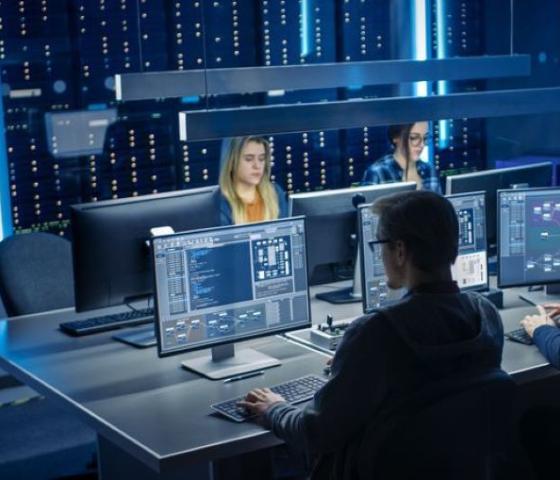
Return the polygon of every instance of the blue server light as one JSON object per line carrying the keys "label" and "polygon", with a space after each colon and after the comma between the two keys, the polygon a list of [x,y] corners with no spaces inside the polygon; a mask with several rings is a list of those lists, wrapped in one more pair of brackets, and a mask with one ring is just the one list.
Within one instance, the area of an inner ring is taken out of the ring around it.
{"label": "blue server light", "polygon": [[[1,134],[0,137],[0,240],[12,234],[12,227],[10,207],[10,200],[8,174],[8,164],[7,159],[5,135]],[[4,111],[2,97],[0,95],[0,132],[4,132]],[[0,85],[2,83],[0,77]]]}
{"label": "blue server light", "polygon": [[312,26],[311,24],[312,20],[310,12],[310,4],[311,0],[301,0],[300,5],[301,24],[300,29],[301,42],[300,53],[302,59],[311,53],[311,45],[312,41],[311,34]]}
{"label": "blue server light", "polygon": [[[412,5],[412,19],[413,33],[412,37],[413,43],[412,48],[414,59],[419,60],[426,60],[428,57],[428,42],[429,20],[429,11],[427,7],[426,0],[415,0]],[[428,82],[414,82],[414,96],[419,96],[423,97],[428,95]],[[422,153],[421,160],[433,162],[432,148],[428,144]]]}
{"label": "blue server light", "polygon": [[[437,33],[437,59],[447,58],[447,43],[446,38],[447,24],[444,12],[446,7],[445,0],[436,0],[436,9],[437,21],[436,25]],[[439,141],[438,145],[440,149],[444,149],[448,147],[449,143],[449,123],[445,120],[439,120]],[[444,95],[448,93],[448,81],[437,81],[437,91],[439,95]]]}
{"label": "blue server light", "polygon": [[[427,34],[428,28],[428,11],[426,3],[426,0],[415,0],[412,4],[412,20],[413,33],[412,37],[413,43],[412,48],[414,60],[426,60],[428,57],[428,39]],[[414,96],[427,96],[428,92],[428,82],[414,82]]]}

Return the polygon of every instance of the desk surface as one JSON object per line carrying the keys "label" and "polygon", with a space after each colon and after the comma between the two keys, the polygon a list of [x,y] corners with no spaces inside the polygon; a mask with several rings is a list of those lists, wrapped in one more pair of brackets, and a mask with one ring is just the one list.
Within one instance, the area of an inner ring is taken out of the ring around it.
{"label": "desk surface", "polygon": [[[265,375],[227,384],[220,381],[210,381],[181,368],[179,363],[188,357],[201,355],[201,352],[158,359],[155,349],[135,349],[110,339],[112,332],[77,338],[68,337],[58,330],[58,323],[77,317],[73,311],[65,310],[0,322],[0,365],[21,380],[71,409],[100,434],[158,472],[166,462],[194,463],[230,456],[281,443],[271,433],[251,423],[237,424],[225,420],[211,413],[209,404],[243,394],[253,387],[268,386],[309,373],[321,373],[326,356],[276,337],[270,337],[248,342],[252,347],[280,359],[283,366],[266,370]],[[503,367],[521,382],[534,377],[556,374],[535,348],[505,341]],[[361,315],[361,304],[333,306],[314,299],[312,303],[313,323],[320,323],[329,312],[337,319]],[[516,298],[516,292],[506,292],[506,309],[501,311],[506,330],[514,328],[524,315],[535,310]]]}
{"label": "desk surface", "polygon": [[[528,346],[505,340],[502,364],[503,369],[509,373],[516,376],[516,381],[523,383],[527,378],[531,380],[538,376],[556,375],[559,371],[551,367],[535,346]],[[536,309],[519,298],[519,294],[527,290],[522,288],[504,289],[504,308],[500,310],[505,332],[520,327],[519,321],[526,315],[536,313]],[[311,300],[312,320],[314,325],[325,321],[327,314],[331,314],[334,320],[351,319],[362,315],[362,303],[357,303],[342,305],[332,305],[314,298]],[[315,287],[312,292],[322,292],[348,284],[340,283],[340,285],[334,285]],[[496,277],[491,277],[491,284],[495,284]],[[525,373],[529,374],[528,378]]]}

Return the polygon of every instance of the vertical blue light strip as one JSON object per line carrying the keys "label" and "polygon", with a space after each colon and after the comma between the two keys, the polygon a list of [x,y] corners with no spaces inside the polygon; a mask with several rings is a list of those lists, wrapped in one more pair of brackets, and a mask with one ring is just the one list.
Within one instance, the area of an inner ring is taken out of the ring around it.
{"label": "vertical blue light strip", "polygon": [[[12,234],[11,210],[10,205],[10,196],[8,170],[7,149],[5,135],[4,110],[2,97],[0,94],[0,240]],[[0,72],[0,85],[2,85],[1,76]]]}
{"label": "vertical blue light strip", "polygon": [[310,11],[311,6],[310,4],[311,0],[300,0],[300,13],[301,17],[300,36],[300,53],[301,57],[305,57],[311,53],[311,35],[313,28],[311,24],[312,18]]}
{"label": "vertical blue light strip", "polygon": [[[427,0],[415,0],[412,4],[412,27],[413,31],[412,38],[412,46],[413,58],[417,60],[425,60],[429,57],[428,42],[428,34],[430,27],[428,19],[429,13],[427,6]],[[414,82],[414,96],[428,96],[428,82]],[[433,163],[433,154],[431,146],[427,145],[422,154],[420,159]]]}
{"label": "vertical blue light strip", "polygon": [[[446,6],[445,4],[445,0],[436,0],[436,11],[437,47],[437,59],[447,58],[447,25],[445,13]],[[439,120],[439,148],[442,149],[447,148],[449,144],[449,122],[446,120]],[[447,81],[437,81],[437,89],[438,95],[445,95],[448,91],[448,85]]]}
{"label": "vertical blue light strip", "polygon": [[[428,56],[427,27],[427,17],[426,0],[415,0],[412,5],[412,22],[413,32],[412,39],[413,43],[412,48],[414,60],[426,60]],[[414,96],[427,96],[428,92],[428,82],[414,82]]]}

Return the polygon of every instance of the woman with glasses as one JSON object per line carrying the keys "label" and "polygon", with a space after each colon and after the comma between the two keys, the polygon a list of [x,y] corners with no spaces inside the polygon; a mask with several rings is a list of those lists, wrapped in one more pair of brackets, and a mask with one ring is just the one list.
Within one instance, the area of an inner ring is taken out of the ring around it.
{"label": "woman with glasses", "polygon": [[368,167],[364,173],[362,184],[366,185],[404,181],[413,181],[417,183],[419,189],[430,190],[441,194],[440,181],[437,172],[431,164],[419,160],[424,147],[431,142],[428,122],[417,122],[413,124],[397,125],[390,126],[388,130],[388,138],[395,151],[379,159]]}

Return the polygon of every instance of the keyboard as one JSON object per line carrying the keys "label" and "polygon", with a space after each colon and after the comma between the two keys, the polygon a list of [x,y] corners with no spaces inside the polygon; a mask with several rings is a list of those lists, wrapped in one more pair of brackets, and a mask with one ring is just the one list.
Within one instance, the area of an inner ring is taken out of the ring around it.
{"label": "keyboard", "polygon": [[[291,380],[284,383],[269,387],[273,392],[283,396],[288,403],[294,404],[306,401],[312,399],[316,391],[326,384],[329,379],[316,375],[306,375],[306,376]],[[244,395],[212,405],[211,408],[230,419],[238,422],[242,422],[253,417],[254,415],[249,414],[245,409],[237,406],[237,402],[244,399]]]}
{"label": "keyboard", "polygon": [[505,337],[512,341],[524,344],[529,345],[533,344],[533,340],[527,333],[523,327],[518,329],[514,330],[504,333]]}
{"label": "keyboard", "polygon": [[110,330],[153,322],[154,318],[154,308],[147,308],[145,309],[132,310],[116,314],[108,315],[61,323],[59,326],[61,330],[74,336],[82,336],[106,331]]}

